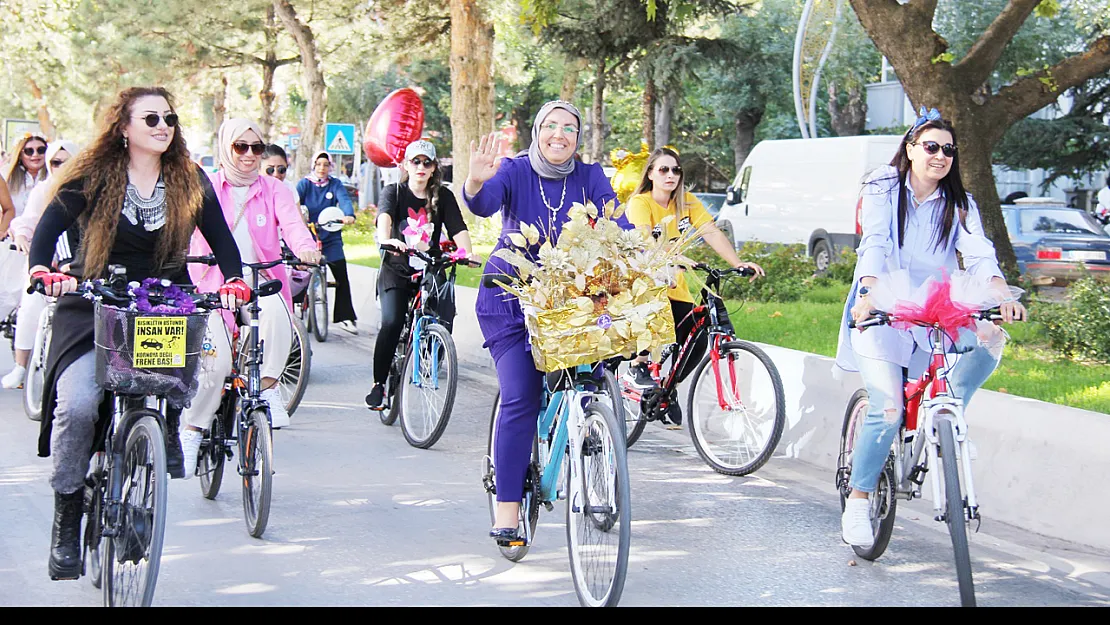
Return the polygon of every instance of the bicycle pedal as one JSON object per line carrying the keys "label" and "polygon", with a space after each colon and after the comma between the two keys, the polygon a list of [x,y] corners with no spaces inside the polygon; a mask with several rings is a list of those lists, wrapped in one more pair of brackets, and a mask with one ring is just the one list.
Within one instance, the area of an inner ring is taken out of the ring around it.
{"label": "bicycle pedal", "polygon": [[546,510],[546,511],[550,512],[553,511],[554,506],[551,502],[545,501],[543,502],[542,502]]}

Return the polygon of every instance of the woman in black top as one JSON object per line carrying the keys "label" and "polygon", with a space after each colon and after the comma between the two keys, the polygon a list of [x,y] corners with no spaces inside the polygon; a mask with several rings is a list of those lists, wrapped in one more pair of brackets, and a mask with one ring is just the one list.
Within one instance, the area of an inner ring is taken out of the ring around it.
{"label": "woman in black top", "polygon": [[[457,203],[451,191],[441,187],[441,174],[434,147],[429,141],[421,140],[409,145],[406,150],[400,182],[386,186],[382,191],[377,220],[377,239],[380,245],[389,245],[404,250],[411,246],[435,254],[440,252],[439,242],[445,235],[470,257],[476,259],[469,234]],[[382,317],[382,325],[377,337],[374,352],[374,385],[364,401],[371,410],[379,411],[388,408],[383,389],[402,330],[407,310],[420,285],[416,280],[423,261],[387,251],[384,255],[378,282],[378,294]],[[455,313],[453,302],[442,302],[437,311],[449,332]]]}
{"label": "woman in black top", "polygon": [[[231,276],[219,290],[225,305],[241,303],[249,298],[249,290],[243,282],[240,256],[208,178],[190,157],[167,91],[161,88],[133,88],[122,91],[106,114],[100,136],[60,174],[57,189],[35,231],[29,257],[32,283],[42,283],[47,295],[58,296],[76,289],[76,278],[51,271],[50,263],[58,236],[73,224],[79,227],[82,241],[70,272],[87,280],[105,276],[108,265],[124,265],[129,282],[155,277],[188,284],[185,257],[190,237],[198,227],[212,248],[224,276]],[[39,456],[54,455],[51,485],[55,492],[55,514],[48,571],[53,579],[75,579],[80,572],[80,530],[84,484],[98,419],[111,413],[103,391],[95,382],[92,303],[82,298],[65,297],[58,299],[45,377],[43,420],[39,442]],[[184,475],[178,431],[180,405],[167,410],[167,462],[172,478]]]}

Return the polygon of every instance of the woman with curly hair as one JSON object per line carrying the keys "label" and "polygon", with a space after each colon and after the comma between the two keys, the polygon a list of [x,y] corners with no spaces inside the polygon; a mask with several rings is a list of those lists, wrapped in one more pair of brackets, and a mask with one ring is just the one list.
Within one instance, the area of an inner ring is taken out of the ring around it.
{"label": "woman with curly hair", "polygon": [[[32,283],[41,283],[47,295],[57,297],[78,287],[74,276],[52,271],[50,265],[58,235],[75,224],[81,230],[80,245],[70,273],[85,279],[105,277],[109,265],[123,265],[131,282],[153,277],[188,284],[185,258],[192,233],[197,227],[213,250],[226,281],[219,289],[224,305],[237,305],[249,298],[249,289],[241,279],[241,258],[208,177],[191,159],[168,92],[161,87],[125,89],[106,113],[99,136],[58,175],[55,191],[34,233],[29,260]],[[48,569],[52,579],[77,579],[81,566],[80,531],[84,484],[98,419],[111,413],[104,390],[96,384],[92,303],[84,298],[68,297],[58,299],[45,377],[39,456],[53,455],[53,471],[50,481],[55,493],[55,510]],[[185,475],[177,429],[181,406],[167,409],[167,462],[172,478]]]}

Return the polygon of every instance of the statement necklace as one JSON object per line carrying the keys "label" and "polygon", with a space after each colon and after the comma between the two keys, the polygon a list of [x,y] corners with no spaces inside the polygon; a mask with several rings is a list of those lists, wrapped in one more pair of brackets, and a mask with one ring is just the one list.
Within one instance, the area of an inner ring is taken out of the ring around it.
{"label": "statement necklace", "polygon": [[549,203],[542,186],[542,177],[537,177],[541,199],[546,207],[549,211],[549,237],[554,231],[554,218],[557,213],[562,207],[565,199],[566,187],[566,177],[563,178],[562,190],[560,200],[558,204],[553,206]]}

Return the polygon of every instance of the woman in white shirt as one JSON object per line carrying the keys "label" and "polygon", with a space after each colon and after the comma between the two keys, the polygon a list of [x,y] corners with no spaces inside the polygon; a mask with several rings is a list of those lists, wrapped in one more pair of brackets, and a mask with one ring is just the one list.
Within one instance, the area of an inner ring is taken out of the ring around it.
{"label": "woman in white shirt", "polygon": [[[881,325],[862,331],[848,329],[849,318],[862,323],[874,308],[870,293],[881,277],[899,270],[908,272],[912,288],[920,287],[930,277],[940,278],[960,268],[957,253],[962,256],[965,271],[985,279],[996,290],[1002,316],[1007,323],[1027,317],[1024,307],[1013,298],[996,259],[993,244],[985,236],[976,203],[963,189],[954,127],[934,109],[924,112],[906,134],[892,162],[870,174],[862,191],[862,233],[853,287],[844,310],[836,364],[847,371],[859,370],[869,394],[869,409],[854,452],[850,485],[853,489],[842,516],[842,536],[848,544],[868,548],[874,543],[868,497],[875,487],[902,419],[903,368],[909,368],[912,376],[920,371],[919,357],[928,355],[912,332]],[[996,368],[1000,358],[980,344],[975,332],[962,329],[955,350],[963,352],[950,377],[952,392],[966,404]]]}

